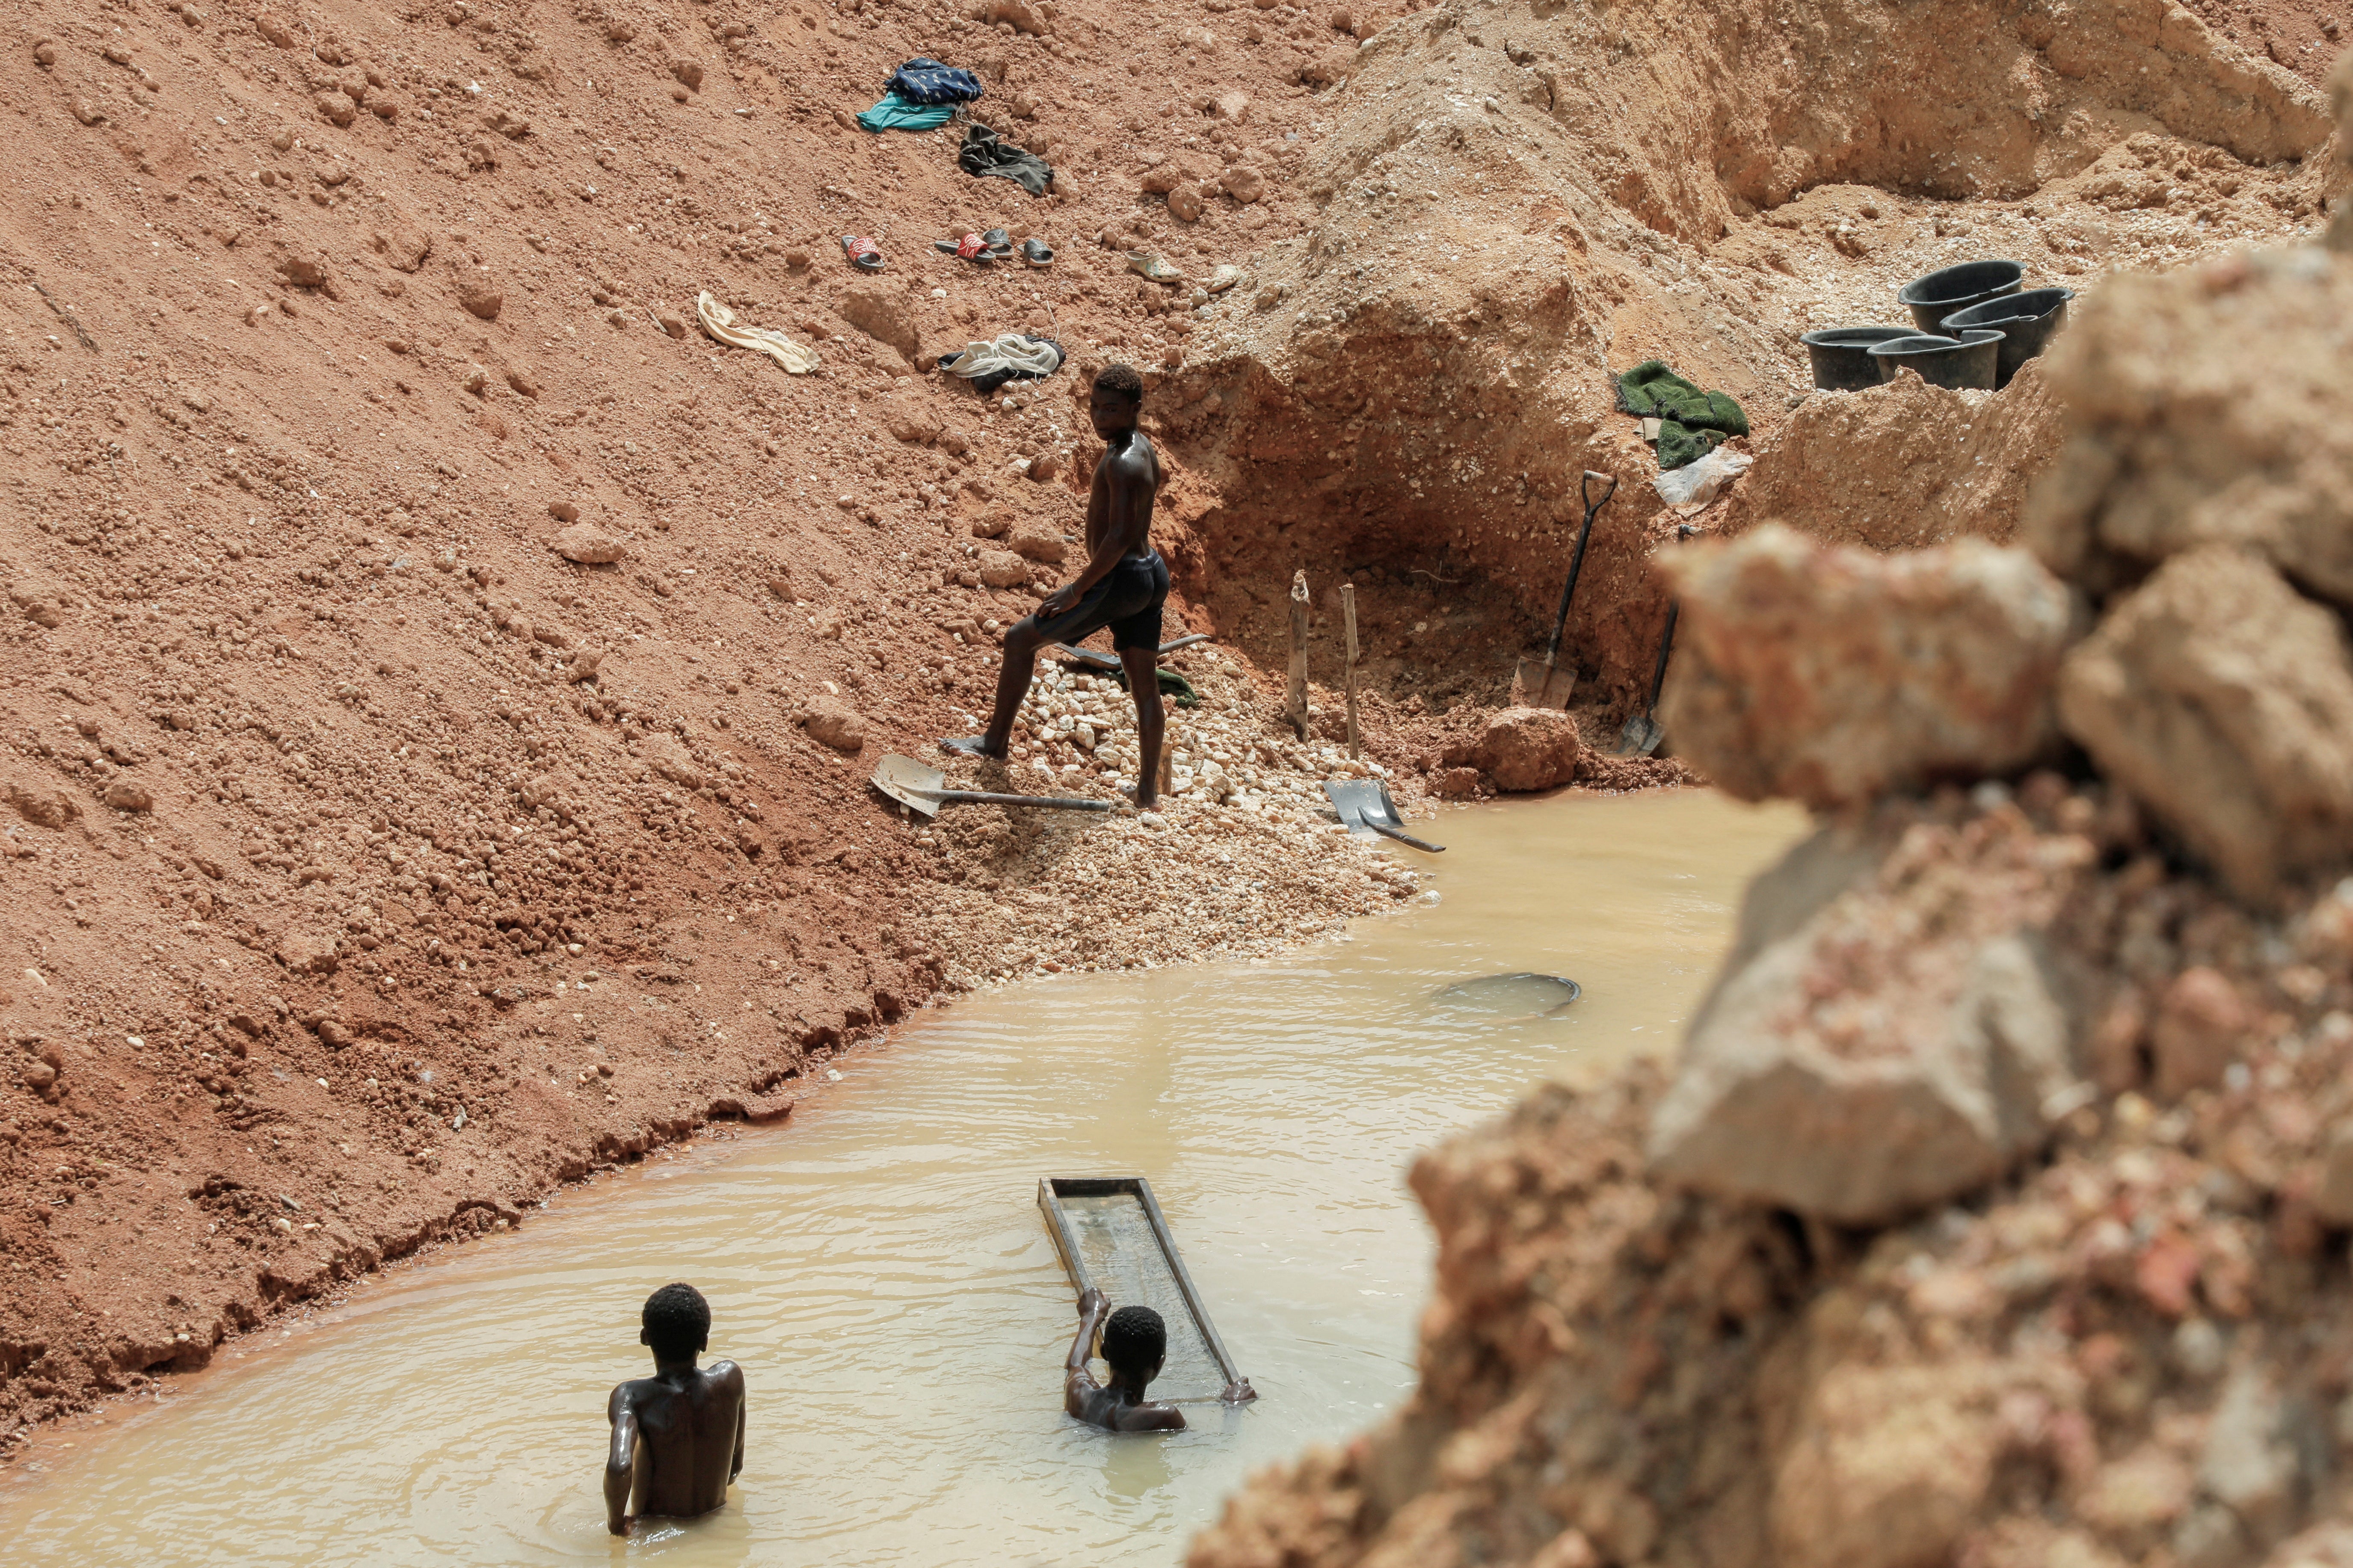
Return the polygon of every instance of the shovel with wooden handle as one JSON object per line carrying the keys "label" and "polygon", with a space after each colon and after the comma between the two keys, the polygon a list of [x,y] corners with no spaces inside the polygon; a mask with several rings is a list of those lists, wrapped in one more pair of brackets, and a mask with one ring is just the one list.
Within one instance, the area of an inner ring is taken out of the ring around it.
{"label": "shovel with wooden handle", "polygon": [[1118,800],[1086,797],[1030,796],[1027,795],[947,789],[944,773],[899,754],[883,756],[871,782],[876,791],[927,818],[935,816],[941,807],[952,805],[976,804],[1103,812],[1113,811],[1121,804]]}
{"label": "shovel with wooden handle", "polygon": [[[1575,671],[1561,672],[1556,667],[1558,650],[1596,517],[1615,492],[1617,477],[1586,470],[1580,479],[1580,496],[1585,507],[1584,519],[1546,654],[1541,661],[1523,657],[1518,662],[1514,679],[1514,700],[1520,705],[1565,710],[1573,692]],[[1590,483],[1606,480],[1608,488],[1598,500],[1590,495]]]}

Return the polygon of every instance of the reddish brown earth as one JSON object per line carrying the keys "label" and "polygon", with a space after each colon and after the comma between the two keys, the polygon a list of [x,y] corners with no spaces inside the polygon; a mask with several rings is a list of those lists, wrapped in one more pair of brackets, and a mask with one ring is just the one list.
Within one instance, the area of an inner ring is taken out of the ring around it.
{"label": "reddish brown earth", "polygon": [[[868,14],[791,5],[735,30],[732,12],[503,6],[255,10],[132,5],[20,13],[1,56],[19,167],[5,223],[6,650],[0,654],[10,858],[0,910],[8,1058],[0,1073],[0,1425],[16,1426],[210,1355],[224,1334],[434,1237],[512,1221],[536,1194],[716,1117],[783,1115],[803,1073],[934,994],[940,960],[909,932],[934,877],[967,879],[860,787],[880,752],[921,752],[989,689],[986,623],[1016,618],[1034,593],[955,587],[976,521],[1077,521],[1075,374],[987,405],[960,385],[919,395],[955,441],[901,443],[872,411],[943,347],[1050,320],[1066,342],[1146,339],[1134,279],[1091,237],[1114,217],[1155,231],[1188,268],[1298,226],[1282,180],[1188,226],[1142,215],[1096,171],[1148,121],[1282,166],[1315,110],[1295,68],[1355,47],[1327,27],[1272,17],[1283,37],[1188,58],[1174,17],[1031,38],[917,6]],[[1043,200],[956,170],[947,135],[873,137],[836,124],[919,50],[983,68],[990,116],[1047,146],[1074,192]],[[704,288],[820,348],[814,377],[665,330]],[[880,235],[884,304],[912,323],[914,363],[834,313],[856,279],[828,236]],[[930,238],[1001,223],[1052,239],[1052,271],[982,270],[930,252]],[[580,567],[550,552],[565,507],[624,542],[618,563]],[[855,709],[864,743],[844,755],[797,722],[834,702]],[[1181,550],[1198,485],[1174,453],[1163,548]],[[1010,465],[1049,447],[1066,455],[1064,484],[1033,485]],[[1214,84],[1250,101],[1221,120],[1170,98]],[[1224,941],[1214,929],[1151,950],[1181,955]],[[1166,59],[1141,95],[1131,61]]]}
{"label": "reddish brown earth", "polygon": [[[2048,223],[2054,270],[2175,260],[2313,221],[2318,176],[2291,160],[2319,112],[2287,74],[2179,37],[2184,90],[2105,119],[2098,93],[2134,94],[2134,55],[2044,83],[2052,127],[1988,142],[2000,190],[1868,150],[1874,100],[1849,79],[1802,137],[1772,107],[1822,60],[1759,54],[1739,73],[1679,8],[1660,7],[1653,76],[1604,71],[1637,41],[1546,7],[1323,10],[1210,0],[1102,18],[993,0],[991,26],[948,5],[285,6],[121,4],[26,8],[0,41],[0,96],[16,132],[0,342],[5,593],[0,1005],[0,1426],[20,1426],[208,1357],[225,1336],[423,1243],[514,1221],[538,1194],[716,1118],[774,1119],[822,1061],[937,994],[1029,893],[1039,835],[991,817],[922,833],[860,787],[880,752],[920,752],[987,699],[991,638],[1060,574],[1094,451],[1072,396],[1111,358],[1146,367],[1170,479],[1158,535],[1179,576],[1173,616],[1240,648],[1221,735],[1275,732],[1283,648],[1274,608],[1296,568],[1312,574],[1317,736],[1330,738],[1340,580],[1359,584],[1373,759],[1413,787],[1487,788],[1481,729],[1560,580],[1577,467],[1626,473],[1575,628],[1588,738],[1624,716],[1662,612],[1646,554],[1674,536],[1627,422],[1604,413],[1607,371],[1659,352],[1747,400],[1768,448],[1797,383],[1794,334],[1963,240],[1952,219]],[[1085,952],[1037,933],[1024,962],[1150,963],[1292,939],[1403,893],[1287,832],[1238,836],[1229,878],[1270,882],[1272,925],[1165,931],[1126,882]],[[984,117],[1057,165],[1048,198],[956,170],[952,132],[871,137],[846,122],[916,52],[981,69]],[[1551,296],[1541,267],[1461,265],[1370,206],[1407,185],[1451,193],[1451,244],[1556,244],[1581,303],[1566,316],[1515,313]],[[942,351],[1017,329],[1055,333],[1072,352],[1064,374],[986,402],[930,372]],[[1740,99],[1723,141],[1810,140],[1787,166],[1695,181],[1693,148],[1653,133],[1717,90]],[[1513,132],[1601,144],[1487,191],[1493,148],[1424,109],[1472,84]],[[805,378],[694,331],[701,289],[822,355]],[[1051,270],[979,269],[933,252],[931,239],[1001,224],[1058,249]],[[1352,339],[1353,248],[1379,241],[1398,285],[1444,274],[1418,313],[1388,301]],[[579,565],[549,547],[576,512],[621,558]],[[1156,248],[1193,280],[1170,291],[1124,270],[1133,246]],[[837,235],[876,236],[890,267],[870,280],[843,264]],[[1950,91],[1911,128],[1924,148],[1973,111]],[[1577,777],[1618,788],[1685,770],[1588,762]],[[1070,785],[1106,793],[1109,768],[1041,746]],[[1005,589],[973,585],[1003,543],[1023,546]],[[1377,168],[1383,126],[1434,129]],[[1444,366],[1442,408],[1394,393]],[[1575,83],[1609,83],[1599,139]],[[1219,263],[1246,274],[1229,294],[1192,293]],[[1232,807],[1173,810],[1179,836]],[[1084,841],[1107,858],[1145,826]]]}

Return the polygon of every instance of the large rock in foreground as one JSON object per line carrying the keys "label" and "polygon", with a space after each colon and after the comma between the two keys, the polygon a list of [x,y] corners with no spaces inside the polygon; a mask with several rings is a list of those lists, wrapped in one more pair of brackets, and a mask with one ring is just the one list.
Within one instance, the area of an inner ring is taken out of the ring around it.
{"label": "large rock in foreground", "polygon": [[1819,808],[1841,805],[1943,781],[2018,773],[2050,750],[2059,738],[2051,686],[2078,623],[2070,592],[2025,552],[1967,539],[1946,548],[1894,555],[1822,545],[1779,524],[1767,524],[1727,545],[1666,558],[1683,609],[1662,719],[1678,753],[1743,799],[1789,796]]}
{"label": "large rock in foreground", "polygon": [[2022,536],[2062,575],[2105,589],[2126,584],[2151,565],[2204,545],[2234,544],[2267,558],[2305,586],[2339,605],[2353,605],[2353,529],[2347,526],[2348,496],[2353,496],[2353,388],[2343,336],[2323,325],[2353,320],[2353,265],[2313,247],[2216,260],[2193,275],[2119,275],[2078,306],[2083,316],[2053,346],[2049,374],[2073,431],[2062,463],[2030,499]]}
{"label": "large rock in foreground", "polygon": [[1734,954],[1688,1034],[1674,1082],[1654,1116],[1649,1147],[1655,1174],[1681,1184],[1853,1226],[1880,1224],[1980,1186],[2002,1174],[2046,1138],[2052,1097],[2073,1083],[2071,1016],[2038,939],[2091,852],[2083,839],[2038,836],[2012,811],[1954,829],[1888,817],[1870,834],[1830,829],[1802,845],[1750,889]]}
{"label": "large rock in foreground", "polygon": [[2102,767],[2206,859],[2242,897],[2269,899],[2290,873],[2353,859],[2353,649],[2336,614],[2303,597],[2263,561],[2241,550],[2212,545],[2173,559],[2120,604],[2066,662],[2058,691],[2064,726]]}

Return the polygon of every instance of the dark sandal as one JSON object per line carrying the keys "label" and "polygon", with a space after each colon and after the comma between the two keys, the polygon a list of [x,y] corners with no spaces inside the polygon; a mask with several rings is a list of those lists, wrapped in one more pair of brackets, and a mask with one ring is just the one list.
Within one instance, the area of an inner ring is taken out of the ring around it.
{"label": "dark sandal", "polygon": [[1044,268],[1051,264],[1055,252],[1041,240],[1034,237],[1024,242],[1021,250],[1022,258],[1032,268]]}

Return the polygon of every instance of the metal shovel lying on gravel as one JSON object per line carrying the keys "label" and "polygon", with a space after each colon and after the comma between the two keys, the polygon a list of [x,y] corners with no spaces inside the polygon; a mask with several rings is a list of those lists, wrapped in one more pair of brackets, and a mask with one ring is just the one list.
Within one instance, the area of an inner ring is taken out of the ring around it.
{"label": "metal shovel lying on gravel", "polygon": [[880,793],[927,818],[934,816],[943,805],[976,804],[1105,812],[1115,810],[1121,801],[1089,797],[1031,796],[1027,795],[947,789],[944,773],[902,755],[887,754],[881,761],[871,783]]}
{"label": "metal shovel lying on gravel", "polygon": [[1444,847],[1432,844],[1403,832],[1404,823],[1385,784],[1378,780],[1332,780],[1324,782],[1324,790],[1342,823],[1352,834],[1377,833],[1428,853],[1443,852]]}

